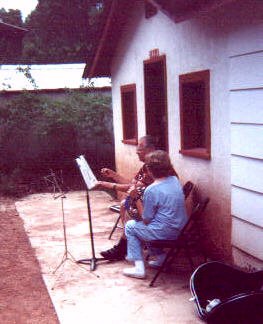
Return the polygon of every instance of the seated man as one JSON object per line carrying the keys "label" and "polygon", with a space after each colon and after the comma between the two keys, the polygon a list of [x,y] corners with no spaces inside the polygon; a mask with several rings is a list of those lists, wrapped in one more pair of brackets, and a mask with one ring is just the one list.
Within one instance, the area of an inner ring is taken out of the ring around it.
{"label": "seated man", "polygon": [[[136,200],[137,209],[141,217],[141,221],[129,220],[125,227],[125,231],[128,243],[127,250],[127,260],[135,263],[135,267],[124,269],[123,274],[127,276],[138,278],[145,278],[145,269],[143,257],[143,248],[144,242],[153,240],[172,239],[176,239],[187,221],[184,194],[180,183],[177,177],[171,174],[172,167],[169,156],[165,151],[157,150],[146,155],[145,160],[149,176],[153,177],[154,182],[145,189],[143,196],[143,203],[138,197],[138,192],[136,188],[130,188],[129,195]],[[156,266],[161,265],[166,255],[161,249],[150,249],[150,254],[156,257],[156,261],[150,261],[150,266]]]}
{"label": "seated man", "polygon": [[[102,169],[101,172],[103,176],[113,179],[116,182],[98,181],[97,187],[112,189],[119,191],[127,192],[132,185],[136,185],[137,188],[142,188],[141,192],[150,184],[153,182],[152,177],[146,171],[145,165],[143,165],[133,179],[130,181],[126,179],[114,171],[106,168]],[[118,243],[112,248],[108,250],[100,252],[105,259],[112,261],[120,260],[124,259],[127,251],[127,243],[126,239],[124,231]],[[147,135],[140,138],[138,144],[136,152],[138,156],[140,161],[144,162],[145,155],[155,150],[155,140],[151,135]],[[125,216],[127,210],[131,214],[134,212],[133,203],[128,197],[121,203],[120,216],[124,225],[126,221]],[[135,211],[136,214],[136,208]]]}

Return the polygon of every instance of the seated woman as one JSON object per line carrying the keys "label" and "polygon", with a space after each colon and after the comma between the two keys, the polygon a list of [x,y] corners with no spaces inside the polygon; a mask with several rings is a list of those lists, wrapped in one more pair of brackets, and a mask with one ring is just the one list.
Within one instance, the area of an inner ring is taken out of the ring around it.
{"label": "seated woman", "polygon": [[[139,198],[136,202],[137,208],[141,217],[141,221],[132,220],[128,221],[125,227],[125,232],[128,244],[127,249],[127,255],[126,259],[135,263],[135,267],[124,269],[123,274],[130,277],[141,278],[145,278],[145,269],[143,257],[143,243],[149,241],[163,239],[176,239],[187,220],[184,196],[179,180],[176,176],[171,176],[172,165],[169,156],[165,151],[158,150],[152,152],[147,155],[145,160],[148,172],[154,178],[154,182],[146,188],[143,197],[143,203]],[[159,249],[150,249],[149,254],[156,256],[156,261],[150,261],[150,266],[156,266],[161,265],[165,257],[165,253]],[[135,187],[129,190],[129,194],[135,199],[139,196]]]}

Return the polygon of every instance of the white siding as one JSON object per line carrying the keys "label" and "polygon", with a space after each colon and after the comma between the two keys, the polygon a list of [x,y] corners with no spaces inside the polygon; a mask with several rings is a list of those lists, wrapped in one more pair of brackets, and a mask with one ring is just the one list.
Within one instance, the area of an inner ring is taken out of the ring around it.
{"label": "white siding", "polygon": [[[242,28],[239,33],[235,32],[236,40],[231,35],[231,45],[232,47],[230,61],[230,75],[229,82],[230,96],[231,140],[231,182],[232,186],[231,207],[231,214],[233,215],[232,226],[232,243],[235,254],[233,254],[235,262],[239,264],[251,263],[251,257],[263,261],[263,54],[261,45],[262,41],[258,41],[258,36],[259,26],[255,26],[254,37],[252,32],[253,28],[251,25],[246,33]],[[250,39],[245,38],[250,34]],[[247,45],[250,44],[251,48]]]}
{"label": "white siding", "polygon": [[231,152],[232,154],[255,158],[259,159],[263,159],[263,125],[237,124],[231,125]]}
{"label": "white siding", "polygon": [[232,232],[233,236],[232,243],[235,246],[249,254],[258,259],[263,260],[263,256],[262,233],[262,228],[247,223],[235,218],[233,218],[233,223]]}
{"label": "white siding", "polygon": [[236,264],[237,264],[242,268],[247,270],[248,271],[254,271],[258,269],[262,269],[262,261],[247,254],[241,250],[233,246],[232,248],[233,258],[234,259]]}
{"label": "white siding", "polygon": [[249,94],[247,91],[234,91],[230,92],[231,121],[233,123],[248,123],[263,124],[263,93],[262,89],[258,89],[254,90],[249,90]]}
{"label": "white siding", "polygon": [[230,77],[231,75],[230,84],[230,89],[243,89],[256,88],[263,87],[263,64],[262,66],[263,58],[263,50],[262,52],[250,53],[252,54],[234,57],[230,59]]}
{"label": "white siding", "polygon": [[258,160],[236,156],[232,156],[231,161],[231,169],[232,167],[231,180],[233,185],[262,193],[263,193],[263,164],[261,160]]}
{"label": "white siding", "polygon": [[263,228],[263,203],[262,194],[252,191],[232,186],[232,215],[234,216]]}

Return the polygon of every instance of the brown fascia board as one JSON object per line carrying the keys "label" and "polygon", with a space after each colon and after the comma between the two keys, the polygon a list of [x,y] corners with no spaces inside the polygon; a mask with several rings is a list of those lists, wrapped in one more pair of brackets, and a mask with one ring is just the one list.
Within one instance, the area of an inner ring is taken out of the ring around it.
{"label": "brown fascia board", "polygon": [[110,67],[113,56],[119,40],[120,39],[122,27],[123,27],[129,14],[131,8],[136,0],[131,1],[127,0],[113,0],[111,6],[102,35],[94,55],[91,57],[90,62],[86,64],[83,75],[83,78],[104,77],[110,77],[111,75]]}

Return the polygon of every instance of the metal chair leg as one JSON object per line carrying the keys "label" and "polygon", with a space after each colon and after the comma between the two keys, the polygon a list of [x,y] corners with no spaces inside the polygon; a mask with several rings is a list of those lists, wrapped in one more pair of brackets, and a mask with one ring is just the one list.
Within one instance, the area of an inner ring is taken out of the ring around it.
{"label": "metal chair leg", "polygon": [[160,267],[151,281],[149,285],[150,287],[154,287],[153,286],[156,280],[159,276],[161,272],[165,269],[165,267],[168,262],[169,258],[173,255],[175,248],[171,248],[168,252],[165,259],[162,264],[161,267]]}
{"label": "metal chair leg", "polygon": [[121,218],[121,217],[120,213],[113,227],[108,239],[112,239],[111,238],[114,232],[118,226],[118,224]]}

